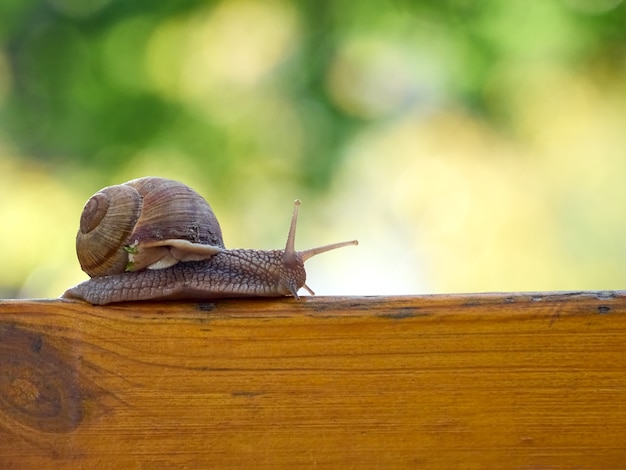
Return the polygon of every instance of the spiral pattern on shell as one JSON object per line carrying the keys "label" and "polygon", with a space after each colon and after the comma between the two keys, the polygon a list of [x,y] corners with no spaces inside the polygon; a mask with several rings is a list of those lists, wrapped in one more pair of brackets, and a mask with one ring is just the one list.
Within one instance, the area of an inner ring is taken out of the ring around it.
{"label": "spiral pattern on shell", "polygon": [[[95,194],[88,200],[84,207],[76,240],[76,248],[80,264],[83,270],[92,277],[98,277],[126,272],[129,265],[129,253],[139,247],[147,247],[141,254],[151,260],[146,265],[174,251],[177,259],[186,260],[179,254],[180,248],[171,248],[165,245],[169,240],[181,240],[193,245],[205,245],[224,248],[220,226],[209,204],[195,191],[180,182],[158,177],[144,177],[119,185],[106,187]],[[197,260],[211,256],[194,254],[188,260]],[[134,269],[150,267],[139,264]],[[146,251],[151,251],[150,256],[145,255]]]}

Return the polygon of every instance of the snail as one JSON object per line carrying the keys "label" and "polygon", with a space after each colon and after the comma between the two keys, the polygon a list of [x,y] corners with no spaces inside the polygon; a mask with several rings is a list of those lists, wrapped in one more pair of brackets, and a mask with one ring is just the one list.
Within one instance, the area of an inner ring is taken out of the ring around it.
{"label": "snail", "polygon": [[116,302],[147,300],[202,300],[241,297],[278,297],[290,295],[299,300],[298,292],[302,287],[314,296],[313,292],[306,284],[305,261],[318,254],[345,246],[359,244],[356,240],[331,244],[301,251],[295,251],[295,234],[300,200],[295,201],[286,247],[279,250],[225,249],[218,221],[206,200],[191,188],[177,181],[155,177],[144,177],[100,190],[87,201],[83,210],[76,239],[76,249],[81,268],[92,278],[66,291],[61,297],[83,300],[96,305],[103,305]]}

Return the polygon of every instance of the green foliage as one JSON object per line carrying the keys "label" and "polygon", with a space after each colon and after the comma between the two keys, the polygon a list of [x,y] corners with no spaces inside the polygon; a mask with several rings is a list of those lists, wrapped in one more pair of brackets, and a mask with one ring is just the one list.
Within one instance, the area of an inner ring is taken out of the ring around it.
{"label": "green foliage", "polygon": [[[164,144],[199,162],[207,160],[207,153],[223,155],[213,167],[215,179],[229,178],[229,161],[239,165],[242,157],[232,153],[246,150],[252,158],[259,143],[255,137],[241,146],[232,143],[234,136],[210,115],[199,115],[190,105],[156,89],[145,58],[151,46],[156,31],[177,20],[193,25],[194,18],[202,18],[221,5],[202,1],[157,2],[143,1],[127,2],[102,0],[90,8],[76,0],[52,0],[48,2],[2,2],[2,41],[12,80],[0,111],[6,134],[29,157],[50,160],[67,159],[105,173],[131,159],[141,148]],[[379,2],[299,2],[274,4],[276,10],[293,8],[298,30],[249,93],[256,94],[278,93],[278,99],[287,101],[304,134],[296,174],[299,179],[315,187],[327,186],[346,141],[369,117],[348,112],[328,91],[328,74],[345,41],[357,36],[391,40],[439,62],[441,84],[420,84],[428,89],[412,91],[424,94],[437,85],[442,96],[456,97],[461,105],[495,119],[502,118],[503,103],[494,103],[486,88],[495,68],[508,63],[540,61],[566,61],[574,67],[600,62],[621,73],[626,19],[624,3],[604,11],[593,11],[594,2],[575,1],[551,2],[468,2],[459,0],[438,2],[393,2],[383,7]],[[173,54],[184,56],[193,44],[188,42]],[[279,127],[273,139],[284,139]],[[241,126],[254,125],[242,119]]]}

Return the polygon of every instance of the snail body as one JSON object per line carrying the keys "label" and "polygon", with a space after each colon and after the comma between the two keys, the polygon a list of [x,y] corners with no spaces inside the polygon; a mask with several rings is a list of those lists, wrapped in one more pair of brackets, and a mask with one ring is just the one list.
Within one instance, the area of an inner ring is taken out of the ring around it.
{"label": "snail body", "polygon": [[225,249],[219,224],[208,203],[197,193],[181,183],[163,178],[146,177],[102,189],[88,200],[82,214],[76,244],[79,261],[83,269],[92,278],[64,292],[63,297],[82,300],[100,305],[116,302],[143,300],[198,300],[237,297],[276,297],[291,295],[298,299],[298,290],[303,287],[313,294],[306,284],[305,261],[317,254],[348,245],[356,245],[357,241],[343,242],[295,252],[295,238],[299,201],[295,202],[287,243],[283,250]]}

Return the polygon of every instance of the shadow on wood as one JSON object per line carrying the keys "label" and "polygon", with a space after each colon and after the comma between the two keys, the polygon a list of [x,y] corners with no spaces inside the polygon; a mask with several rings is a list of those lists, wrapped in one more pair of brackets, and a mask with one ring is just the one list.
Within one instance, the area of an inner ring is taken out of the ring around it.
{"label": "shadow on wood", "polygon": [[3,468],[197,468],[304,468],[317,466],[343,468],[618,468],[626,462],[626,295],[622,292],[597,292],[353,298],[313,298],[270,300],[234,300],[205,303],[132,303],[101,307],[63,300],[0,301],[0,462]]}

